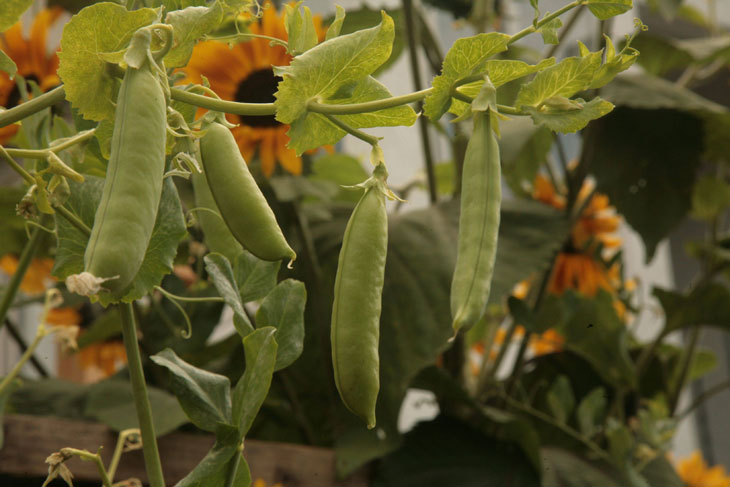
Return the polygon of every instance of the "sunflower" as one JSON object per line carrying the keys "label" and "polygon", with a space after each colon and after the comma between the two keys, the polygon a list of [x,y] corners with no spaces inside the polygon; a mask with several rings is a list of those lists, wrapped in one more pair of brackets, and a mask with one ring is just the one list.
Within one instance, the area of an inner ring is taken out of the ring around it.
{"label": "sunflower", "polygon": [[695,451],[691,456],[679,462],[677,468],[678,474],[687,487],[730,487],[730,477],[723,467],[719,465],[709,468],[699,451]]}
{"label": "sunflower", "polygon": [[[232,47],[217,41],[205,41],[197,45],[187,66],[183,70],[187,75],[189,81],[200,83],[203,77],[207,78],[211,87],[222,99],[241,102],[268,103],[274,102],[278,83],[283,79],[275,75],[272,66],[284,66],[289,64],[292,58],[281,45],[270,46],[270,41],[264,38],[253,38],[248,42],[237,44]],[[286,133],[290,126],[277,122],[273,116],[241,116],[228,114],[227,118],[231,123],[238,124],[232,131],[245,160],[250,161],[257,149],[263,173],[268,177],[273,174],[277,161],[288,172],[297,175],[302,173],[302,161],[293,150],[286,147],[289,139]],[[250,25],[249,29],[252,34],[288,40],[283,13],[278,13],[270,2],[266,2],[260,19]],[[324,39],[325,30],[320,16],[313,16],[314,24],[320,41]]]}
{"label": "sunflower", "polygon": [[[14,61],[17,67],[17,72],[26,79],[35,81],[43,92],[60,84],[60,80],[56,73],[58,65],[58,58],[56,54],[57,46],[53,46],[53,52],[49,53],[47,38],[47,34],[52,25],[57,22],[63,12],[62,8],[44,9],[36,16],[30,31],[29,40],[23,36],[21,22],[17,23],[0,35],[0,49]],[[15,82],[4,72],[0,72],[0,106],[10,108],[18,104],[20,100],[20,93]],[[19,126],[15,123],[0,129],[0,143],[4,143],[16,134]]]}

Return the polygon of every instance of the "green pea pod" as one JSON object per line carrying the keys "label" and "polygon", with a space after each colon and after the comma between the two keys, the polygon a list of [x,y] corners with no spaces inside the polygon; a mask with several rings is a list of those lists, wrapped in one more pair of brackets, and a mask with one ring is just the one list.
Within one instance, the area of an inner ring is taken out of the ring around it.
{"label": "green pea pod", "polygon": [[275,261],[285,259],[293,260],[297,257],[285,239],[272,211],[250,172],[229,129],[219,123],[211,123],[200,141],[202,160],[208,184],[222,217],[233,235],[248,251],[263,260]]}
{"label": "green pea pod", "polygon": [[501,191],[501,174],[499,148],[492,127],[491,110],[474,111],[474,130],[467,147],[463,168],[460,221],[458,239],[458,252],[451,290],[451,306],[454,332],[470,328],[479,320],[486,310],[495,262],[500,215]]}
{"label": "green pea pod", "polygon": [[354,210],[347,225],[339,258],[335,284],[331,328],[332,355],[335,381],[341,398],[348,409],[365,420],[369,429],[375,426],[375,409],[379,386],[379,360],[378,349],[381,303],[387,248],[387,215],[385,205],[385,167],[381,164],[376,169],[373,177],[363,184],[366,190]]}
{"label": "green pea pod", "polygon": [[141,266],[154,228],[161,196],[165,161],[166,117],[166,102],[162,86],[149,63],[145,62],[139,69],[128,67],[122,82],[117,102],[110,157],[101,201],[97,209],[91,234],[84,257],[85,273],[67,278],[67,284],[71,290],[88,295],[105,290],[120,298],[129,287]]}
{"label": "green pea pod", "polygon": [[223,254],[229,261],[233,265],[235,265],[237,258],[243,251],[242,246],[233,236],[223,220],[208,185],[205,175],[199,174],[193,174],[191,178],[195,195],[195,203],[199,210],[196,214],[202,228],[204,239],[209,251]]}

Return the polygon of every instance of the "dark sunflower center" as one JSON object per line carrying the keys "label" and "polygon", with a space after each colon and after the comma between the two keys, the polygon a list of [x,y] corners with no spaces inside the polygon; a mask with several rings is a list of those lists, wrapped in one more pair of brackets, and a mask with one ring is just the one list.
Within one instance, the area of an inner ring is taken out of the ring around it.
{"label": "dark sunflower center", "polygon": [[[275,101],[274,93],[277,91],[278,82],[282,80],[282,77],[275,76],[272,69],[262,69],[251,73],[239,83],[236,93],[236,101],[250,103],[271,103]],[[254,127],[274,127],[279,125],[274,116],[240,116],[242,123]]]}
{"label": "dark sunflower center", "polygon": [[[11,91],[8,96],[6,104],[6,108],[11,108],[18,105],[21,100],[20,90],[18,88],[18,84],[15,82]],[[33,81],[37,83],[39,82],[38,78],[34,75],[29,75],[25,77],[26,82],[29,81]]]}

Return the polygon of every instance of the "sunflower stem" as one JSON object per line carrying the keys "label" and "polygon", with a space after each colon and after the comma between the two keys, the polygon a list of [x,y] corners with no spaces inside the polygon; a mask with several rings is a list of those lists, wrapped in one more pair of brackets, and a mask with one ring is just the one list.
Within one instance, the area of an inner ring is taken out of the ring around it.
{"label": "sunflower stem", "polygon": [[136,327],[132,303],[122,303],[119,307],[122,325],[123,338],[127,356],[134,401],[143,442],[143,454],[149,481],[151,487],[165,487],[164,478],[156,438],[152,416],[137,339]]}
{"label": "sunflower stem", "polygon": [[65,99],[65,88],[61,85],[52,90],[47,92],[28,101],[0,113],[0,128],[4,127],[23,119],[49,107]]}

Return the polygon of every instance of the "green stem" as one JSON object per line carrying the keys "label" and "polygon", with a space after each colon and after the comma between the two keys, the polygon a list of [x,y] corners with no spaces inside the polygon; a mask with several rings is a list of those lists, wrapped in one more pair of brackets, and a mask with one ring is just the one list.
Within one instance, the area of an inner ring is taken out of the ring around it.
{"label": "green stem", "polygon": [[729,379],[715,385],[708,389],[698,396],[695,399],[685,410],[675,416],[680,421],[687,416],[704,402],[719,393],[730,387],[730,379]]}
{"label": "green stem", "polygon": [[86,461],[93,461],[96,465],[102,480],[103,487],[112,487],[112,483],[103,464],[103,462],[100,455],[89,452],[89,451],[67,447],[62,449],[62,453],[66,455],[75,455]]}
{"label": "green stem", "polygon": [[132,435],[138,435],[140,434],[138,429],[128,429],[120,432],[117,441],[108,470],[109,479],[113,482],[114,477],[120,461],[128,437]]}
{"label": "green stem", "polygon": [[37,159],[47,159],[50,153],[57,153],[83,142],[93,137],[95,133],[96,129],[92,129],[83,131],[55,145],[51,146],[47,149],[3,149],[9,156],[14,157]]}
{"label": "green stem", "polygon": [[4,127],[23,119],[55,104],[65,99],[65,91],[63,85],[56,88],[6,111],[0,113],[0,128]]}
{"label": "green stem", "polygon": [[246,33],[241,32],[236,34],[224,36],[203,36],[207,40],[213,40],[223,42],[240,42],[240,39],[253,38],[258,38],[262,39],[269,40],[271,44],[269,45],[278,45],[288,49],[288,42],[281,39],[269,36],[263,35],[258,34]]}
{"label": "green stem", "polygon": [[681,392],[684,387],[689,375],[689,371],[699,339],[701,328],[700,326],[695,326],[690,333],[689,345],[683,350],[680,368],[680,374],[671,394],[669,403],[670,407],[670,412],[673,414],[676,410]]}
{"label": "green stem", "polygon": [[136,327],[133,308],[131,303],[121,303],[119,308],[122,324],[123,337],[125,346],[135,405],[143,443],[143,453],[146,469],[151,487],[165,487],[164,478],[156,438],[152,416],[137,339]]}
{"label": "green stem", "polygon": [[343,122],[339,119],[333,116],[328,114],[323,114],[328,120],[341,129],[347,132],[357,138],[373,146],[378,146],[379,140],[377,137],[370,135]]}
{"label": "green stem", "polygon": [[[509,326],[494,362],[489,368],[483,367],[478,381],[477,390],[477,397],[482,397],[486,392],[486,388],[494,379],[505,357],[517,327],[516,321],[512,320],[512,322]],[[491,348],[489,349],[485,349],[485,364]]]}
{"label": "green stem", "polygon": [[429,88],[404,95],[367,102],[337,105],[333,104],[321,104],[311,99],[307,104],[307,109],[312,112],[319,113],[337,115],[357,114],[371,112],[395,107],[416,102],[424,99],[434,89]]}
{"label": "green stem", "polygon": [[552,13],[547,15],[535,25],[531,25],[511,36],[511,37],[507,43],[509,45],[523,38],[532,33],[536,32],[539,28],[569,11],[584,4],[587,0],[575,0]]}
{"label": "green stem", "polygon": [[275,107],[273,103],[244,103],[221,100],[199,95],[177,88],[171,88],[171,99],[192,105],[216,111],[239,115],[260,116],[268,116],[275,115],[276,111]]}
{"label": "green stem", "polygon": [[562,44],[567,35],[572,29],[576,24],[578,19],[584,11],[584,5],[580,5],[570,17],[561,31],[558,38],[558,43],[551,46],[543,57],[547,59],[554,56]]}
{"label": "green stem", "polygon": [[34,352],[44,337],[49,334],[48,328],[42,323],[41,323],[38,328],[34,339],[20,359],[15,365],[8,375],[5,376],[0,384],[0,397],[5,390],[15,379],[17,377],[24,366],[31,358]]}
{"label": "green stem", "polygon": [[7,313],[13,302],[16,296],[20,286],[30,264],[40,245],[43,236],[43,232],[40,227],[35,227],[32,231],[30,239],[24,248],[19,259],[18,266],[10,281],[0,302],[0,329],[4,324]]}
{"label": "green stem", "polygon": [[86,236],[91,236],[91,229],[75,214],[64,206],[55,207],[55,211],[80,231]]}

